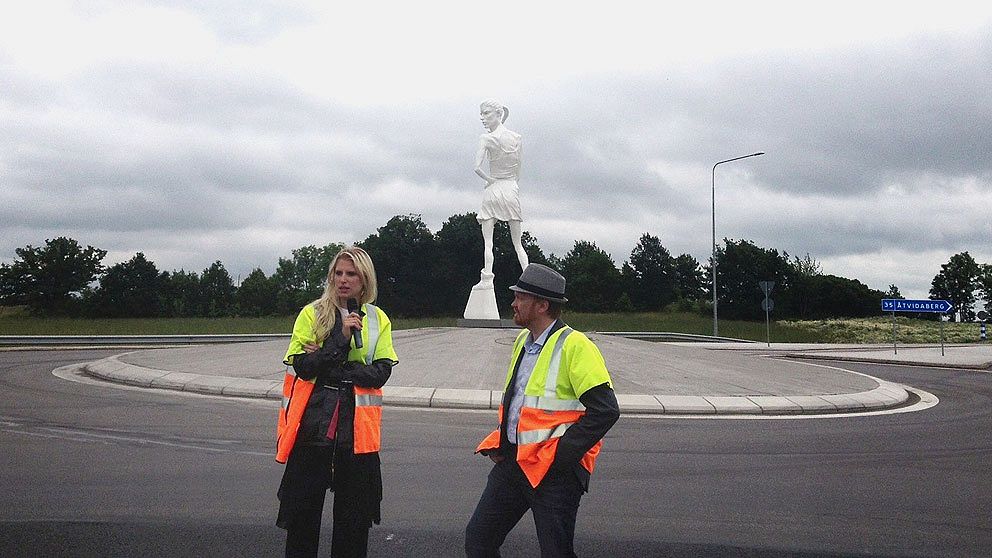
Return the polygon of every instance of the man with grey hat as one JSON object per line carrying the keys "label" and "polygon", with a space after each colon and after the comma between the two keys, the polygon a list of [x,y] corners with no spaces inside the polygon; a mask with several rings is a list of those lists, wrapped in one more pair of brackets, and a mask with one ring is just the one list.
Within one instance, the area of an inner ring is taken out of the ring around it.
{"label": "man with grey hat", "polygon": [[508,534],[529,508],[533,513],[542,557],[575,557],[573,545],[576,516],[581,496],[586,491],[605,434],[619,418],[619,408],[604,360],[598,348],[583,334],[567,326],[560,318],[565,298],[565,277],[547,266],[533,263],[527,266],[514,286],[513,317],[515,323],[524,328],[515,341],[499,415],[499,427],[481,442],[476,451],[489,457],[494,463],[485,488],[466,530],[466,554],[470,557],[498,557],[500,547]]}

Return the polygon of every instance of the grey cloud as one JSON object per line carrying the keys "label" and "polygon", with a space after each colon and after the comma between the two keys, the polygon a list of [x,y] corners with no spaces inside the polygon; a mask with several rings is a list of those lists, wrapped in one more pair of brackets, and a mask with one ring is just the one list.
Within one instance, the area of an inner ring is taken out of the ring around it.
{"label": "grey cloud", "polygon": [[903,174],[927,172],[957,176],[988,176],[992,163],[986,155],[984,134],[992,125],[989,92],[992,88],[992,73],[987,71],[992,54],[992,43],[987,32],[968,37],[925,38],[887,48],[865,48],[822,55],[783,53],[764,58],[733,61],[699,73],[693,71],[621,81],[608,77],[572,83],[551,95],[553,102],[545,104],[548,134],[557,137],[559,152],[548,153],[548,163],[570,168],[583,159],[563,143],[587,136],[601,142],[620,137],[632,144],[609,152],[609,164],[596,166],[600,172],[613,168],[620,181],[640,178],[618,170],[647,156],[672,160],[714,161],[757,150],[770,153],[754,171],[767,187],[795,192],[829,192],[835,195],[855,196],[885,186],[886,181]]}
{"label": "grey cloud", "polygon": [[737,74],[747,88],[753,85],[756,110],[751,118],[739,118],[744,126],[765,129],[770,142],[767,150],[775,154],[763,168],[768,169],[767,184],[785,189],[811,192],[822,191],[855,196],[866,190],[884,187],[887,178],[900,174],[928,172],[956,176],[987,174],[991,166],[981,147],[984,133],[992,123],[988,100],[992,80],[987,61],[992,47],[986,33],[965,41],[940,39],[924,40],[874,52],[831,53],[829,59],[793,58],[779,60],[773,71],[783,76],[778,78],[766,68],[756,76]]}

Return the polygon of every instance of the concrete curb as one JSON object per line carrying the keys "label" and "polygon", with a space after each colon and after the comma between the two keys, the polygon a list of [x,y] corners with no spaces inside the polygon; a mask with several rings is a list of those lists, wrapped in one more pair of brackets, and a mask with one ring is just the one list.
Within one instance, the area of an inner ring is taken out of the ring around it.
{"label": "concrete curb", "polygon": [[[791,396],[759,395],[735,396],[617,394],[621,410],[624,414],[667,415],[775,415],[835,413],[885,409],[905,404],[910,398],[908,391],[897,384],[873,378],[880,385],[872,390],[856,393]],[[211,395],[281,400],[282,381],[215,376],[149,369],[122,362],[116,355],[83,365],[82,372],[102,380],[145,388],[164,389]],[[451,409],[497,409],[502,399],[502,391],[467,389],[385,386],[383,390],[383,405]]]}
{"label": "concrete curb", "polygon": [[836,361],[881,364],[950,369],[987,370],[992,370],[992,362],[988,362],[980,364],[950,363],[934,361],[911,361],[873,357],[861,357],[846,355],[817,354],[803,353],[788,353],[778,356],[798,360],[831,360]]}

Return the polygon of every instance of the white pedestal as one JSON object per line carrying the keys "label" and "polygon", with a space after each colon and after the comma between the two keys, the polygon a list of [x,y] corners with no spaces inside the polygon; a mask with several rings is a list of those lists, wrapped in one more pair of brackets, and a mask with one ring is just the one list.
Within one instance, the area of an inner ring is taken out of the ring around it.
{"label": "white pedestal", "polygon": [[498,309],[496,302],[495,291],[493,280],[495,275],[482,271],[480,274],[480,282],[472,288],[463,316],[466,319],[500,320]]}

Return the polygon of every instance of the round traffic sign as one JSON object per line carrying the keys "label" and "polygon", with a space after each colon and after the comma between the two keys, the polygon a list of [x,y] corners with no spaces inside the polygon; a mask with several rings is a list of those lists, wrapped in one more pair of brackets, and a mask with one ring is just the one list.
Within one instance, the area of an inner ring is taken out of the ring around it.
{"label": "round traffic sign", "polygon": [[984,320],[988,319],[989,314],[985,311],[980,311],[977,313],[977,317],[981,320],[985,321]]}

